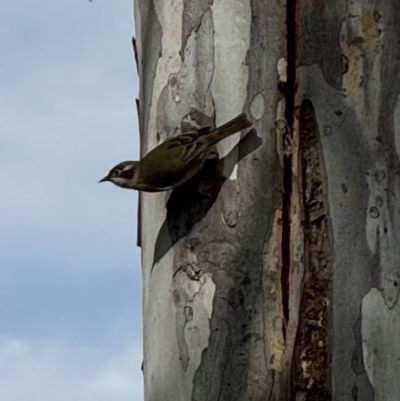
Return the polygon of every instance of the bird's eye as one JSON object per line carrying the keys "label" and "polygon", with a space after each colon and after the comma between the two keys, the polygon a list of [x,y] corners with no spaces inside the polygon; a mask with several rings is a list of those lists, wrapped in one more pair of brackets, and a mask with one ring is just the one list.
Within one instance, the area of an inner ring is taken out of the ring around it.
{"label": "bird's eye", "polygon": [[119,176],[121,171],[117,169],[118,170],[115,170],[113,174],[116,176]]}

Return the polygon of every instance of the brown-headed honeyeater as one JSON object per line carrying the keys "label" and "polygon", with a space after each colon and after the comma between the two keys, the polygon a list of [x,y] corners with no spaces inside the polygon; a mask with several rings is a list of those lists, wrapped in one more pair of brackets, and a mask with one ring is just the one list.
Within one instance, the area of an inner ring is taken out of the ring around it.
{"label": "brown-headed honeyeater", "polygon": [[139,161],[126,161],[118,164],[110,170],[107,176],[98,182],[109,181],[119,187],[149,192],[157,192],[166,191],[178,187],[196,175],[200,170],[218,142],[242,130],[251,126],[245,114],[241,114],[213,131],[209,127],[201,128],[196,131],[182,134],[168,139],[150,151]]}

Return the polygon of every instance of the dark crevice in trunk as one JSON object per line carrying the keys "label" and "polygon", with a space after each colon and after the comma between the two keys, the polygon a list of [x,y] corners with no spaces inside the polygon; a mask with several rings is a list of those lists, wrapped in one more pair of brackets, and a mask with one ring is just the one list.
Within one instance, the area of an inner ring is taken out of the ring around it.
{"label": "dark crevice in trunk", "polygon": [[292,156],[290,150],[291,139],[293,134],[295,99],[296,65],[296,0],[288,0],[287,5],[286,23],[287,29],[287,79],[285,95],[285,104],[286,102],[285,116],[287,124],[287,129],[285,133],[284,144],[283,171],[283,183],[284,189],[283,193],[282,220],[282,264],[281,279],[282,297],[283,319],[282,329],[284,339],[286,340],[286,332],[289,319],[289,279],[291,259],[290,250],[291,222],[290,216],[291,204],[292,182]]}
{"label": "dark crevice in trunk", "polygon": [[329,339],[330,323],[330,306],[332,279],[332,246],[328,205],[326,197],[325,178],[325,169],[317,122],[313,105],[311,101],[307,99],[301,103],[299,121],[299,167],[302,196],[302,212],[304,220],[305,254],[304,263],[306,272],[303,284],[303,290],[298,329],[295,346],[292,368],[292,383],[291,400],[303,399],[308,400],[329,401],[331,388],[329,371],[330,349]]}
{"label": "dark crevice in trunk", "polygon": [[292,157],[286,157],[284,161],[284,189],[283,198],[282,221],[282,267],[281,276],[282,298],[283,316],[284,318],[282,327],[284,340],[286,340],[286,330],[289,319],[289,284],[290,262],[290,212],[291,204],[290,206],[291,194],[291,169]]}

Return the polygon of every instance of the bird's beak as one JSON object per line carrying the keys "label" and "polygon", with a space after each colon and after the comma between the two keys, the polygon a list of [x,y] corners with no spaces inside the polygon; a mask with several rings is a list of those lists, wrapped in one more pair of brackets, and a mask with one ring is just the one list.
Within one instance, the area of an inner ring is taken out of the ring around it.
{"label": "bird's beak", "polygon": [[107,176],[105,176],[105,177],[98,181],[98,183],[107,182],[105,181],[110,181],[109,177]]}

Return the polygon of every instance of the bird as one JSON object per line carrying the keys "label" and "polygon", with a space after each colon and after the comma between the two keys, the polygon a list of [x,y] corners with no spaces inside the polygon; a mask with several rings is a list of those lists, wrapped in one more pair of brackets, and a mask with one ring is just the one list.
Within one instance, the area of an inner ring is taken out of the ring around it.
{"label": "bird", "polygon": [[169,138],[149,152],[139,161],[124,161],[113,167],[105,177],[98,182],[110,182],[119,187],[147,192],[159,192],[171,190],[183,184],[195,176],[202,168],[205,162],[215,150],[214,146],[222,140],[252,125],[243,112],[228,122],[213,130],[209,127],[204,127]]}

